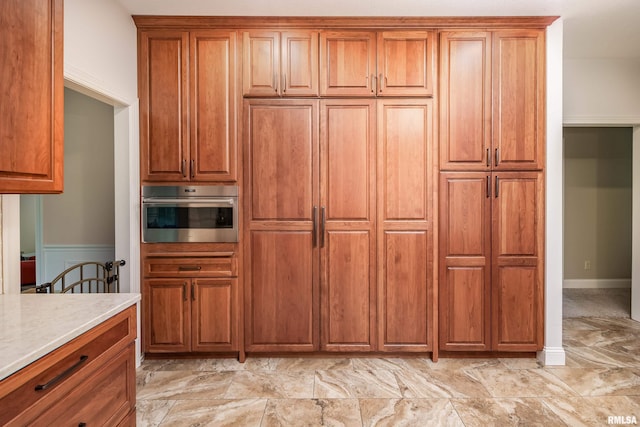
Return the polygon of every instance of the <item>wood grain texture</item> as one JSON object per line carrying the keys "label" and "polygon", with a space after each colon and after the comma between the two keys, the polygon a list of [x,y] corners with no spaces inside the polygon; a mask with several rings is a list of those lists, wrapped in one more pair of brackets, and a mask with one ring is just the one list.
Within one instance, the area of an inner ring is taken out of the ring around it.
{"label": "wood grain texture", "polygon": [[376,32],[348,31],[321,31],[320,36],[320,95],[325,96],[374,96],[376,91],[375,80],[377,76],[376,65]]}
{"label": "wood grain texture", "polygon": [[319,82],[318,78],[319,68],[318,54],[319,44],[317,31],[286,31],[281,33],[281,68],[279,77],[280,81],[280,94],[283,96],[317,96],[319,92]]}
{"label": "wood grain texture", "polygon": [[158,353],[167,352],[187,352],[191,350],[191,324],[190,295],[190,281],[186,279],[177,279],[166,278],[162,279],[149,279],[143,280],[143,351],[148,352]]}
{"label": "wood grain texture", "polygon": [[455,32],[444,32],[440,34],[440,114],[440,169],[445,170],[490,170],[492,154],[491,147],[491,102],[492,98],[491,79],[491,37],[490,32],[457,31]]}
{"label": "wood grain texture", "polygon": [[544,31],[534,30],[506,30],[493,33],[493,128],[494,170],[540,170],[544,167],[545,139],[545,80],[545,44]]}
{"label": "wood grain texture", "polygon": [[435,32],[429,31],[387,31],[377,33],[377,71],[378,75],[377,90],[377,96],[431,96],[435,87],[433,79],[433,68],[436,62],[435,51]]}
{"label": "wood grain texture", "polygon": [[64,158],[63,137],[64,96],[63,79],[63,0],[7,0],[0,3],[0,90],[3,100],[0,104],[0,140],[2,144],[2,154],[0,158],[0,193],[60,193],[63,189],[63,162]]}
{"label": "wood grain texture", "polygon": [[276,31],[257,30],[243,32],[243,95],[248,96],[268,96],[270,97],[278,95],[280,60],[280,33]]}
{"label": "wood grain texture", "polygon": [[238,286],[237,279],[212,279],[193,279],[192,284],[192,350],[204,352],[227,351],[237,351],[237,330],[238,326],[237,309],[237,290]]}
{"label": "wood grain texture", "polygon": [[218,30],[190,32],[190,56],[189,60],[190,80],[190,157],[191,161],[189,167],[192,181],[221,181],[234,182],[237,178],[237,137],[236,102],[238,95],[236,89],[236,50],[236,31]]}

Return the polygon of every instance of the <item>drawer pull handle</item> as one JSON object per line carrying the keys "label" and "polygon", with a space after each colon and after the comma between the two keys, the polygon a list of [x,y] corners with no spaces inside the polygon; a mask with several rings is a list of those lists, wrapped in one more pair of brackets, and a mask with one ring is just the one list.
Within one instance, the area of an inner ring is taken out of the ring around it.
{"label": "drawer pull handle", "polygon": [[86,423],[82,422],[78,424],[78,427],[86,427],[87,425]]}
{"label": "drawer pull handle", "polygon": [[179,271],[199,271],[201,270],[201,266],[179,266]]}
{"label": "drawer pull handle", "polygon": [[79,361],[72,366],[49,381],[44,384],[40,384],[35,387],[35,391],[42,391],[47,389],[71,374],[76,370],[84,363],[88,360],[89,356],[86,355],[82,355]]}

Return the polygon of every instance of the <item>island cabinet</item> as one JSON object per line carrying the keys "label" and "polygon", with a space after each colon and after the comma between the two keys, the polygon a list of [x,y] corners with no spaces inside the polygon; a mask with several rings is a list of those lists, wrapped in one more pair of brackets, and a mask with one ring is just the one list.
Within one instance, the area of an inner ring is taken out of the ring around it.
{"label": "island cabinet", "polygon": [[440,36],[440,170],[542,170],[544,166],[545,99],[544,66],[544,30],[518,29],[520,30],[442,32]]}
{"label": "island cabinet", "polygon": [[63,137],[64,90],[63,85],[63,0],[3,0],[0,4],[0,93],[2,97],[0,104],[0,143],[2,147],[0,158],[0,193],[61,193],[63,189]]}
{"label": "island cabinet", "polygon": [[237,261],[233,252],[188,253],[164,252],[149,252],[143,261],[143,350],[147,353],[238,352]]}
{"label": "island cabinet", "polygon": [[139,52],[138,56],[140,111],[141,183],[164,182],[233,182],[237,180],[236,59],[236,32],[225,30],[200,30],[186,31],[164,30],[139,31]]}
{"label": "island cabinet", "polygon": [[135,355],[134,340],[136,336],[136,308],[132,306],[107,320],[1,381],[0,386],[0,425],[7,426],[96,425],[120,426],[135,425]]}
{"label": "island cabinet", "polygon": [[286,31],[282,32],[259,30],[243,31],[243,95],[248,97],[309,96],[318,96],[318,31]]}
{"label": "island cabinet", "polygon": [[320,93],[324,96],[432,96],[434,92],[434,69],[436,65],[435,54],[435,31],[386,31],[382,32],[344,31],[323,31],[320,35]]}

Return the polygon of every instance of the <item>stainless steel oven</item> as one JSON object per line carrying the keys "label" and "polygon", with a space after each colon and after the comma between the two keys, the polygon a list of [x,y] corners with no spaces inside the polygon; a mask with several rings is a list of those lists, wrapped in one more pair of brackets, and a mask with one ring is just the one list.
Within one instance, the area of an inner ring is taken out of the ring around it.
{"label": "stainless steel oven", "polygon": [[142,190],[142,242],[238,242],[238,186],[144,186]]}

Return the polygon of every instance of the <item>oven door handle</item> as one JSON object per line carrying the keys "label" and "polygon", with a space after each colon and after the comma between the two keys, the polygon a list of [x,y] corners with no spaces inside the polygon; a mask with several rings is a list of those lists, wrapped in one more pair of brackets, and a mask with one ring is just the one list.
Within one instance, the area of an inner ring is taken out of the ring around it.
{"label": "oven door handle", "polygon": [[209,198],[200,197],[196,198],[143,198],[143,204],[152,204],[156,205],[167,204],[177,205],[182,204],[198,204],[221,205],[225,205],[232,206],[237,202],[232,198]]}

